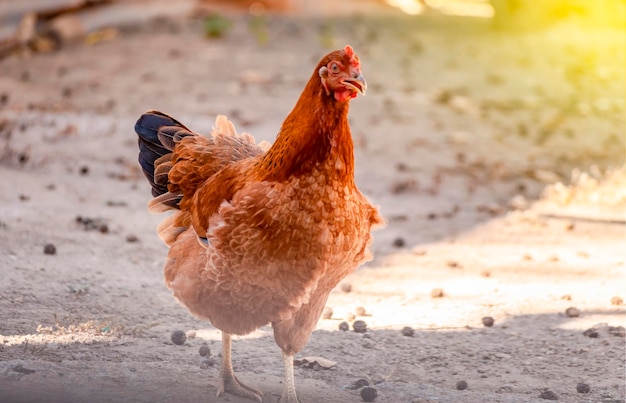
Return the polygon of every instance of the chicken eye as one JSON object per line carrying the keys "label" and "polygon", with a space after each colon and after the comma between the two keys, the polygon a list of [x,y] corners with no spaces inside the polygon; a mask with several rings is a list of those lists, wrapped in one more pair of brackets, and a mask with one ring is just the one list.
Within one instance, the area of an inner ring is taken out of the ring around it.
{"label": "chicken eye", "polygon": [[339,73],[340,69],[338,65],[336,63],[332,63],[330,66],[330,71],[333,73]]}

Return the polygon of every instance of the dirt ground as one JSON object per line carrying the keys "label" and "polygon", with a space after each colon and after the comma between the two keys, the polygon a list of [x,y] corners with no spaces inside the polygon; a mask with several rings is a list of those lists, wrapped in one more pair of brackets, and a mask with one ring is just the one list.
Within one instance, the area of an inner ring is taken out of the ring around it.
{"label": "dirt ground", "polygon": [[[387,11],[327,17],[231,15],[232,29],[222,38],[206,39],[202,19],[176,15],[121,23],[93,42],[69,43],[57,52],[15,54],[0,62],[0,402],[245,402],[235,396],[215,397],[221,342],[219,330],[190,316],[165,289],[161,268],[167,251],[154,231],[162,218],[146,212],[150,191],[136,161],[135,119],[148,108],[170,113],[198,132],[209,132],[216,114],[225,113],[243,130],[270,142],[321,55],[350,42],[361,58],[369,92],[352,102],[350,119],[356,146],[357,183],[388,219],[387,227],[375,233],[374,260],[346,279],[352,291],[334,290],[328,302],[333,318],[321,320],[305,349],[295,358],[322,357],[335,363],[331,368],[297,366],[296,383],[302,403],[363,401],[353,382],[365,378],[379,393],[376,401],[387,402],[601,402],[625,402],[625,263],[626,171],[624,167],[626,42],[622,31],[580,30],[564,23],[536,32],[494,33],[488,20],[430,14],[411,17]],[[282,389],[283,366],[269,326],[233,341],[234,368],[242,379],[264,391],[264,402],[277,402]],[[365,320],[368,332],[339,331],[340,322]],[[187,341],[179,347],[169,339],[175,329],[187,332]],[[198,354],[204,343],[210,348],[211,357]],[[482,317],[493,317],[493,327],[483,326]],[[414,330],[410,337],[401,332],[406,326]],[[565,314],[573,306],[579,316]]]}

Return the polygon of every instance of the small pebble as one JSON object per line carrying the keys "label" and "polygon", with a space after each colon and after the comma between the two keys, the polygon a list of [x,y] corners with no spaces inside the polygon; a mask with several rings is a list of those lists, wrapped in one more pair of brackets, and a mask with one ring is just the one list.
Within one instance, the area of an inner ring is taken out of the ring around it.
{"label": "small pebble", "polygon": [[56,253],[56,249],[55,245],[51,244],[46,244],[44,247],[44,254],[49,255],[55,255]]}
{"label": "small pebble", "polygon": [[442,288],[436,288],[431,291],[431,297],[434,298],[440,298],[444,296],[444,292]]}
{"label": "small pebble", "polygon": [[492,317],[488,316],[482,318],[482,322],[485,327],[492,327],[495,321]]}
{"label": "small pebble", "polygon": [[468,388],[468,385],[466,381],[462,380],[457,382],[456,387],[457,390],[464,390]]}
{"label": "small pebble", "polygon": [[405,241],[403,238],[399,237],[394,239],[393,244],[394,247],[401,248],[405,246]]}
{"label": "small pebble", "polygon": [[375,400],[377,396],[377,391],[374,387],[366,386],[361,390],[360,394],[363,401],[367,402],[371,402]]}
{"label": "small pebble", "polygon": [[403,336],[412,337],[414,334],[414,329],[410,327],[406,326],[407,327],[403,327],[403,330],[402,328],[401,332]]}
{"label": "small pebble", "polygon": [[80,167],[79,173],[82,175],[87,175],[89,172],[89,167],[87,166],[84,166]]}
{"label": "small pebble", "polygon": [[126,237],[126,242],[131,243],[135,243],[139,241],[138,237],[135,235],[131,234]]}
{"label": "small pebble", "polygon": [[366,309],[363,307],[361,306],[359,306],[355,308],[355,314],[358,316],[365,316],[366,314]]}
{"label": "small pebble", "polygon": [[558,396],[553,392],[549,390],[545,390],[540,394],[539,398],[547,400],[558,400]]}
{"label": "small pebble", "polygon": [[583,335],[591,338],[598,338],[599,335],[598,330],[594,328],[592,328],[585,330],[583,333]]}
{"label": "small pebble", "polygon": [[180,330],[177,330],[171,333],[171,340],[174,344],[179,345],[180,345],[184,344],[187,338],[185,332]]}
{"label": "small pebble", "polygon": [[580,316],[580,312],[577,308],[573,307],[568,307],[565,312],[566,316],[571,317],[578,317]]}
{"label": "small pebble", "polygon": [[348,293],[351,292],[352,288],[351,284],[346,282],[344,282],[340,284],[340,288],[342,292]]}
{"label": "small pebble", "polygon": [[345,315],[345,319],[349,322],[350,322],[354,321],[356,317],[354,313],[350,312],[349,312]]}
{"label": "small pebble", "polygon": [[487,270],[485,270],[481,272],[481,276],[487,278],[491,277],[491,272]]}
{"label": "small pebble", "polygon": [[216,362],[215,358],[213,357],[208,357],[202,362],[201,367],[203,369],[207,369],[214,366]]}
{"label": "small pebble", "polygon": [[616,306],[620,306],[624,304],[624,303],[622,298],[618,296],[615,296],[611,298],[611,304]]}
{"label": "small pebble", "polygon": [[460,268],[460,264],[458,262],[454,261],[448,261],[447,264],[448,267],[453,268]]}
{"label": "small pebble", "polygon": [[343,331],[347,331],[349,330],[349,326],[348,322],[344,322],[346,321],[339,323],[339,330]]}
{"label": "small pebble", "polygon": [[205,357],[209,357],[211,354],[209,346],[205,343],[200,346],[199,351],[200,356]]}
{"label": "small pebble", "polygon": [[608,326],[607,331],[608,329],[608,333],[614,336],[619,337],[626,337],[626,329],[622,326]]}
{"label": "small pebble", "polygon": [[326,306],[323,310],[322,315],[322,319],[326,319],[327,320],[332,318],[333,313],[333,309],[330,307]]}
{"label": "small pebble", "polygon": [[398,162],[395,167],[397,171],[404,172],[409,171],[410,169],[410,167],[406,164],[403,162]]}
{"label": "small pebble", "polygon": [[[394,181],[391,185],[390,189],[391,193],[396,194],[412,192],[416,192],[418,190],[418,186],[417,182],[413,179],[408,179],[404,180]],[[404,241],[400,238],[396,238],[396,241],[401,239],[402,245],[396,245],[400,247],[404,245]],[[395,244],[395,240],[394,243]]]}
{"label": "small pebble", "polygon": [[576,388],[578,393],[582,393],[585,394],[590,393],[590,387],[588,384],[584,383],[580,382],[582,383],[578,383]]}
{"label": "small pebble", "polygon": [[560,299],[564,300],[571,301],[572,299],[571,295],[567,294],[564,295],[560,297],[562,298]]}
{"label": "small pebble", "polygon": [[366,379],[361,378],[352,383],[349,388],[353,390],[359,389],[365,386],[369,386],[370,384],[368,380]]}
{"label": "small pebble", "polygon": [[365,333],[367,329],[367,323],[366,325],[365,321],[359,320],[354,322],[353,327],[354,331],[358,333]]}
{"label": "small pebble", "polygon": [[107,200],[106,203],[107,206],[112,207],[126,207],[127,205],[126,201],[112,200]]}

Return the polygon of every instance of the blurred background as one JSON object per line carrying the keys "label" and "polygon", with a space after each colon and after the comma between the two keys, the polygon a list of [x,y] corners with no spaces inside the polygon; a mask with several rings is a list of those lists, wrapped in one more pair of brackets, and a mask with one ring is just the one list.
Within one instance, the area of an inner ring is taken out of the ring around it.
{"label": "blurred background", "polygon": [[[624,122],[626,1],[622,0],[490,0],[262,0],[181,0],[176,2],[153,0],[21,0],[0,0],[0,61],[7,88],[20,81],[34,91],[4,91],[5,106],[44,103],[43,110],[53,107],[118,113],[150,107],[186,114],[193,122],[203,116],[226,112],[261,139],[271,140],[280,121],[308,75],[299,72],[329,50],[351,42],[366,61],[372,99],[354,106],[355,138],[361,145],[356,158],[379,158],[380,165],[364,166],[359,172],[378,190],[390,183],[390,215],[402,217],[408,209],[418,208],[417,215],[429,217],[431,206],[416,195],[457,190],[441,184],[444,178],[483,196],[480,211],[498,213],[510,207],[510,200],[536,200],[548,185],[603,179],[607,171],[620,170],[624,157]],[[83,55],[104,45],[113,53],[105,61],[92,63],[88,77],[61,59]],[[47,70],[33,74],[29,67],[34,55],[62,52],[65,47],[72,53],[59,53],[57,72]],[[146,50],[130,50],[127,44],[144,34]],[[442,141],[442,149],[413,161],[416,155]],[[448,211],[463,210],[463,203],[450,194]],[[622,212],[605,205],[592,214],[611,216]],[[151,61],[151,48],[158,52],[160,40],[165,53],[158,62]],[[405,228],[403,236],[412,244],[420,240],[415,232]],[[276,98],[258,107],[254,98],[262,94]],[[283,65],[277,69],[261,62],[272,58]],[[374,135],[377,130],[393,133],[389,139]],[[130,81],[138,83],[135,91],[124,93]],[[297,51],[306,49],[306,57],[296,58]],[[192,47],[181,44],[193,37]],[[563,186],[551,192],[567,192]]]}
{"label": "blurred background", "polygon": [[[351,101],[350,122],[355,144],[356,183],[386,217],[388,226],[374,233],[374,260],[350,277],[328,300],[335,313],[321,321],[304,353],[338,361],[333,371],[296,368],[302,401],[362,401],[352,382],[365,377],[380,391],[380,402],[536,402],[541,400],[624,402],[626,191],[626,0],[123,0],[0,0],[0,340],[0,390],[11,384],[17,401],[36,401],[32,393],[78,401],[201,401],[219,368],[197,353],[202,342],[219,351],[219,333],[206,323],[197,321],[176,305],[163,284],[161,268],[167,251],[154,232],[162,217],[146,213],[150,190],[139,168],[133,123],[147,108],[171,114],[197,132],[210,133],[216,114],[227,114],[239,130],[271,142],[319,59],[331,50],[351,44],[360,58],[368,85],[367,96]],[[278,400],[282,367],[271,351],[271,329],[264,328],[235,342],[242,376],[269,390],[268,401]],[[198,334],[179,349],[168,340],[172,331],[181,329]],[[340,332],[339,321],[366,320],[368,333]]]}

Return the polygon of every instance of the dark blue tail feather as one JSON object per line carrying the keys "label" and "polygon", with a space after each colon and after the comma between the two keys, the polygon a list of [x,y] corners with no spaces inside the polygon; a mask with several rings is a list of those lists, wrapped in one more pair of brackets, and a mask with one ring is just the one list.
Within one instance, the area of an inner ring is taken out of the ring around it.
{"label": "dark blue tail feather", "polygon": [[168,192],[167,186],[156,184],[154,177],[154,162],[159,158],[172,152],[177,141],[186,136],[194,134],[191,131],[175,119],[167,115],[157,111],[148,111],[139,118],[135,125],[135,130],[138,136],[139,153],[138,160],[146,177],[152,186],[152,195],[155,197]]}

